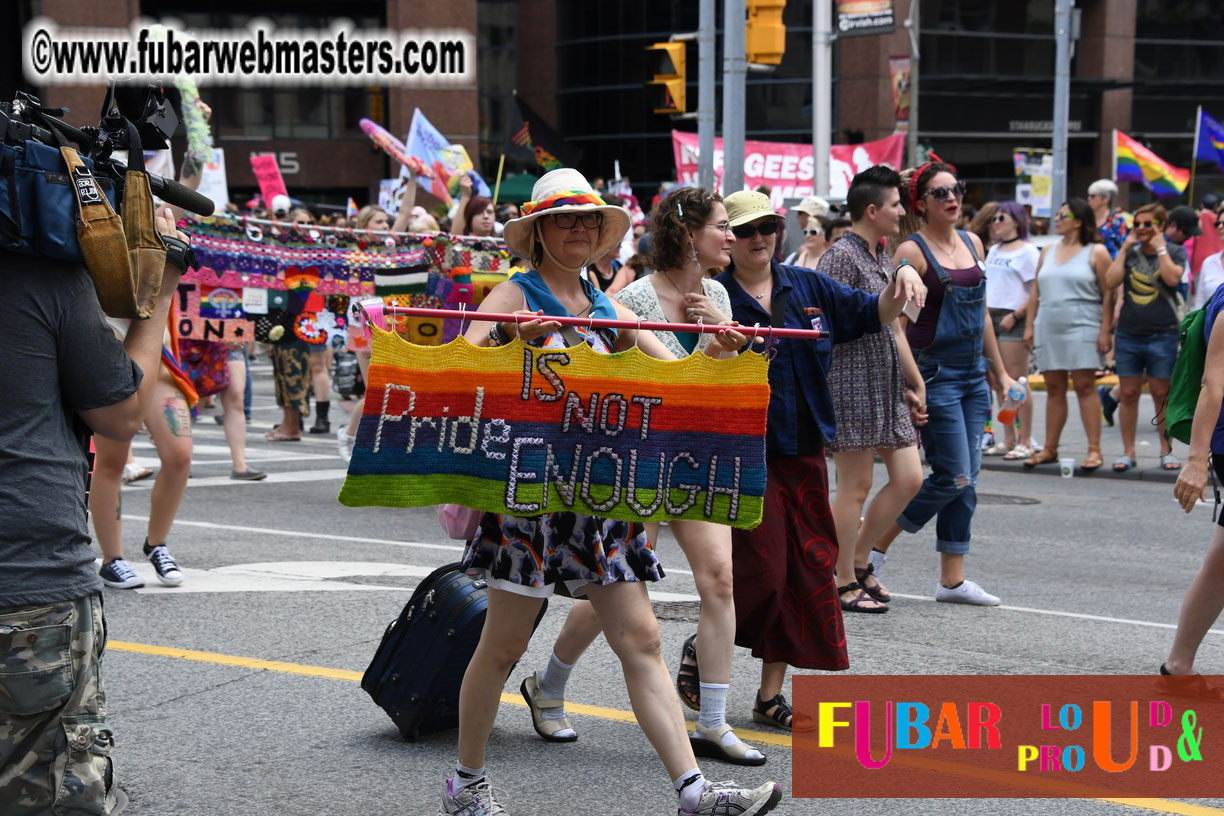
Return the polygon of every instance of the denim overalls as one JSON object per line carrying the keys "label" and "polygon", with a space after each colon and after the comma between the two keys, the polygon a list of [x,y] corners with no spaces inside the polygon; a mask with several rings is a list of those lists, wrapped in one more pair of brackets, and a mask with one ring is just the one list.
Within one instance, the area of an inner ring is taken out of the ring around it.
{"label": "denim overalls", "polygon": [[[933,341],[926,348],[912,352],[926,386],[928,423],[919,429],[927,461],[933,470],[896,522],[904,530],[914,534],[936,515],[936,548],[938,552],[963,555],[969,551],[972,519],[976,506],[976,483],[981,461],[981,440],[985,424],[990,416],[990,393],[985,377],[987,363],[982,351],[985,319],[985,277],[975,286],[955,286],[920,235],[914,234],[908,240],[915,240],[944,287],[944,297]],[[966,232],[957,230],[975,259],[979,260]]]}

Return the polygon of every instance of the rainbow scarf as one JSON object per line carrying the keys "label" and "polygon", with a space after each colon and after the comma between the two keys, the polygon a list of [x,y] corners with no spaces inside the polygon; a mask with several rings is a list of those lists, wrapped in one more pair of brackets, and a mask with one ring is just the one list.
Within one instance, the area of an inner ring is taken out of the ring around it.
{"label": "rainbow scarf", "polygon": [[536,212],[564,206],[586,205],[607,206],[603,199],[598,194],[573,191],[562,191],[546,198],[536,201],[525,202],[521,207],[521,215],[526,216]]}
{"label": "rainbow scarf", "polygon": [[474,347],[461,337],[439,348],[413,345],[375,327],[367,396],[348,473],[338,499],[347,506],[410,507],[449,503],[500,514],[532,516],[563,511],[629,521],[696,519],[750,529],[761,522],[766,475],[764,440],[769,393],[765,356],[749,353],[720,361],[698,353],[677,361],[659,361],[636,349],[602,355],[585,344],[565,349],[539,349],[516,341],[494,348]]}

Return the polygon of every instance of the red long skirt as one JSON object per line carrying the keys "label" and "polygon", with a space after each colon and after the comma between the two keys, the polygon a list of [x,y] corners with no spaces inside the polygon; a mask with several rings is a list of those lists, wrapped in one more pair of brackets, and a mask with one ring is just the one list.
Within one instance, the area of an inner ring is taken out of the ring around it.
{"label": "red long skirt", "polygon": [[798,668],[832,671],[849,669],[842,618],[834,574],[838,553],[837,537],[829,503],[826,459],[822,450],[817,455],[774,458],[768,465],[763,521],[755,530],[733,530],[734,597],[737,621],[736,645],[752,649],[753,656],[768,662],[782,662]]}

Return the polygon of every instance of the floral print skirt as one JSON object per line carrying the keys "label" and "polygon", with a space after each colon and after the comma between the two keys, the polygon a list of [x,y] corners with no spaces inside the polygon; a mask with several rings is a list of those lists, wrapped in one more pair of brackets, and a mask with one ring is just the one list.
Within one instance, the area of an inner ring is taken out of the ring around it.
{"label": "floral print skirt", "polygon": [[487,513],[482,517],[480,529],[466,548],[462,562],[469,575],[486,579],[491,587],[534,597],[548,597],[556,589],[563,594],[578,596],[585,594],[583,587],[590,583],[601,585],[632,581],[658,581],[664,577],[664,572],[641,523],[607,519],[565,512],[527,518]]}

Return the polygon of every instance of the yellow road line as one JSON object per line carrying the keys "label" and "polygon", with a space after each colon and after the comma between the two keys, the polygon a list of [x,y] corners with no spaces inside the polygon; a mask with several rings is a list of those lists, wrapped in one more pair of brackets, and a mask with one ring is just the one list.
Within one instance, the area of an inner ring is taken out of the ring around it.
{"label": "yellow road line", "polygon": [[[122,641],[110,640],[106,648],[116,651],[163,657],[250,669],[270,671],[294,675],[360,682],[363,672],[209,652]],[[1180,816],[1222,816],[1224,810],[1172,800],[1145,798],[1100,798],[1099,801],[1160,813],[1173,814]],[[566,701],[566,713],[596,717],[617,722],[636,723],[636,717],[628,711]],[[773,745],[790,749],[793,743],[790,736],[737,728],[736,734],[746,741]],[[502,693],[501,703],[523,707],[527,705],[518,694]]]}

